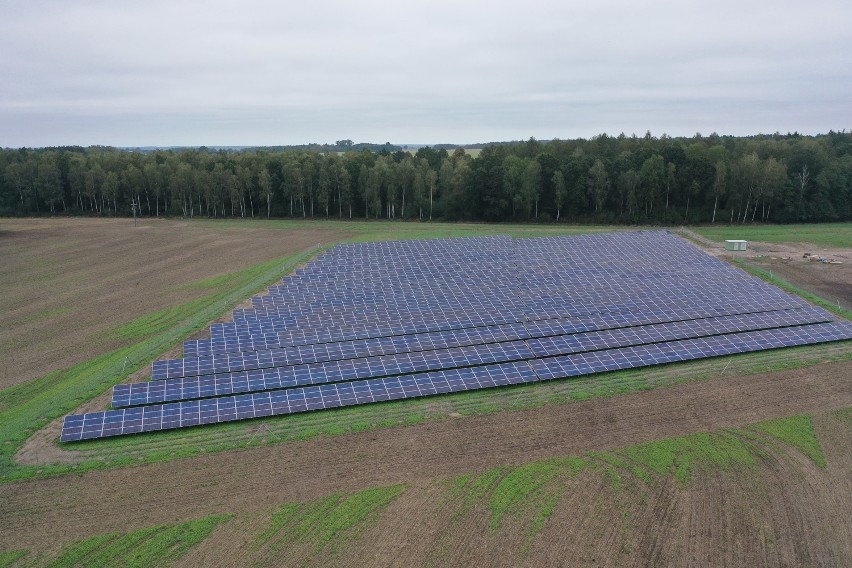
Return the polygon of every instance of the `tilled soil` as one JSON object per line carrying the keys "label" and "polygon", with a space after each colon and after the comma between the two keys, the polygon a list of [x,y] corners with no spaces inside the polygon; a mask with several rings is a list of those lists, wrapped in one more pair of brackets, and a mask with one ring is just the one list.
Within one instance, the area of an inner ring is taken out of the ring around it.
{"label": "tilled soil", "polygon": [[[250,516],[281,503],[314,499],[333,493],[401,483],[424,492],[437,481],[468,472],[479,472],[500,465],[519,464],[554,456],[577,455],[701,431],[748,424],[760,420],[852,406],[852,362],[823,364],[809,369],[712,380],[650,391],[532,410],[473,417],[272,446],[157,464],[0,485],[0,549],[53,546],[97,534],[190,519],[213,513],[233,513]],[[658,499],[675,499],[671,504],[655,501],[654,510],[662,510],[667,531],[682,531],[694,510],[678,493],[663,489]],[[669,557],[657,550],[666,543],[636,542],[646,558]],[[462,565],[482,552],[475,550],[452,552],[453,564]],[[598,519],[588,521],[606,532],[608,513],[602,511]],[[735,533],[712,536],[722,544]],[[558,546],[573,550],[573,543],[563,539]],[[583,564],[595,564],[596,548]],[[488,564],[509,565],[492,557]],[[557,553],[550,549],[540,552],[547,557]],[[848,507],[848,493],[840,508]],[[723,514],[724,508],[706,515]],[[388,557],[381,563],[396,564]],[[231,563],[222,557],[222,566]]]}
{"label": "tilled soil", "polygon": [[[283,566],[410,566],[414,565],[491,566],[803,565],[852,566],[852,479],[852,438],[849,427],[826,411],[852,406],[852,362],[841,362],[790,371],[718,379],[585,402],[365,432],[136,467],[0,485],[0,550],[52,551],[89,536],[193,519],[212,513],[237,514],[179,563],[185,566],[235,566],[270,561]],[[341,237],[333,232],[244,228],[224,229],[177,221],[148,221],[127,239],[127,220],[5,220],[0,238],[1,313],[15,322],[19,334],[12,338],[0,325],[0,345],[12,345],[21,355],[16,361],[5,348],[0,355],[0,388],[89,358],[112,347],[104,334],[134,317],[198,297],[179,285],[226,273]],[[684,488],[670,476],[650,485],[626,480],[624,489],[616,493],[600,473],[587,470],[569,481],[555,510],[525,553],[523,531],[509,522],[497,533],[489,527],[488,512],[481,507],[460,518],[445,488],[454,476],[556,456],[574,455],[804,413],[812,413],[829,467],[820,469],[799,453],[768,453],[752,471],[705,471]],[[405,482],[407,489],[358,540],[331,556],[315,556],[310,546],[260,556],[252,541],[268,526],[271,513],[283,503]],[[777,272],[797,285],[849,303],[850,261],[838,266],[807,263],[798,259],[807,247],[753,244],[754,261],[779,263]],[[31,443],[49,449],[55,436],[46,432]],[[849,254],[845,251],[812,251],[823,256]],[[25,272],[34,276],[19,282],[15,275]]]}
{"label": "tilled soil", "polygon": [[253,227],[249,221],[243,226],[219,227],[213,224],[161,219],[145,219],[135,228],[129,219],[63,219],[3,219],[0,234],[0,346],[0,389],[27,381],[87,360],[128,343],[116,335],[114,330],[137,317],[186,302],[209,293],[186,284],[230,273],[345,237],[342,232],[315,228],[285,230]]}
{"label": "tilled soil", "polygon": [[[748,242],[748,251],[738,252],[726,251],[723,245],[705,238],[692,231],[684,231],[690,238],[699,243],[706,252],[725,259],[741,258],[794,284],[846,309],[852,309],[852,250],[831,248],[804,243],[766,243],[754,241]],[[808,254],[836,261],[837,264],[809,260],[804,256]]]}

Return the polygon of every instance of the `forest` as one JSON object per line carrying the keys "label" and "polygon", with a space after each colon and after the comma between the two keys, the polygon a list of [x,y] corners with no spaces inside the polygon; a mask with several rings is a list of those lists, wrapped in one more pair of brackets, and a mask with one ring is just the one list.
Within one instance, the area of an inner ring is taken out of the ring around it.
{"label": "forest", "polygon": [[107,147],[67,147],[0,150],[0,216],[66,215],[277,218],[290,217],[549,222],[591,222],[637,224],[664,224],[845,221],[852,219],[852,133],[844,131],[819,135],[781,134],[741,137],[697,134],[692,137],[602,135],[586,139],[492,143],[470,152],[462,148],[423,147],[414,152],[390,145],[334,145],[289,148],[132,150]]}

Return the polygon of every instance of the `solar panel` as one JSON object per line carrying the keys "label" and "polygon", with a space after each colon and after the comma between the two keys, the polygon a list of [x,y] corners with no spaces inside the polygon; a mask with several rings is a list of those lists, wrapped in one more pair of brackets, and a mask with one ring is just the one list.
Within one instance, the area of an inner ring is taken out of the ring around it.
{"label": "solar panel", "polygon": [[[413,356],[363,358],[357,361],[345,361],[339,365],[334,363],[273,368],[265,372],[232,372],[197,378],[185,377],[168,380],[114,386],[112,407],[121,407],[211,397],[242,392],[251,392],[311,384],[349,380],[486,363],[607,349],[623,346],[645,344],[748,330],[762,329],[827,321],[822,310],[800,310],[792,312],[772,312],[710,318],[528,339],[525,344],[518,342],[504,342],[475,346],[460,350],[438,350]],[[392,349],[397,338],[385,338],[385,345]],[[519,335],[524,330],[514,329]]]}
{"label": "solar panel", "polygon": [[122,407],[252,392],[315,384],[350,381],[372,377],[378,377],[452,368],[528,359],[534,356],[523,341],[514,341],[446,349],[326,362],[220,374],[203,377],[179,378],[114,386],[112,402],[113,407]]}
{"label": "solar panel", "polygon": [[498,342],[525,338],[529,335],[522,323],[514,323],[505,325],[476,327],[403,335],[391,335],[339,342],[314,344],[273,349],[220,354],[203,357],[156,361],[153,366],[152,379],[156,380],[246,370],[383,355]]}
{"label": "solar panel", "polygon": [[612,349],[551,358],[537,359],[531,362],[517,362],[378,379],[321,385],[140,407],[113,410],[66,417],[60,439],[65,442],[287,414],[392,400],[411,398],[583,375],[601,372],[813,343],[852,339],[852,325],[848,322],[833,322],[823,324],[775,329]]}
{"label": "solar panel", "polygon": [[[403,396],[423,396],[432,391],[409,378],[437,373],[446,378],[436,393],[479,384],[467,380],[502,365],[533,366],[544,379],[751,350],[848,338],[848,331],[829,314],[708,255],[673,234],[657,231],[520,239],[504,236],[337,245],[270,288],[267,294],[252,299],[250,308],[234,310],[232,322],[211,324],[210,339],[185,342],[185,358],[154,362],[151,382],[115,387],[114,406],[130,405],[118,415],[104,415],[99,432],[146,431],[202,423],[251,417],[267,410],[264,396],[289,397],[301,392],[302,410]],[[80,438],[95,435],[97,423],[68,419]],[[334,393],[351,393],[336,400]]]}

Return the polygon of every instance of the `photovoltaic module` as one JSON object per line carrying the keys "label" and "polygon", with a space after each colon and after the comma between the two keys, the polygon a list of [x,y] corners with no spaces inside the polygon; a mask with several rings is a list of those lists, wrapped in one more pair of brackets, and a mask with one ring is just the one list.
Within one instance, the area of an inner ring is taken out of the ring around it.
{"label": "photovoltaic module", "polygon": [[114,386],[111,410],[66,417],[60,438],[65,442],[168,429],[565,378],[601,372],[800,345],[852,339],[852,324],[720,261],[665,230],[518,239],[502,236],[346,244],[336,246],[252,300],[252,308],[235,310],[232,322],[211,324],[210,339],[184,342],[184,359],[154,361],[151,381]]}

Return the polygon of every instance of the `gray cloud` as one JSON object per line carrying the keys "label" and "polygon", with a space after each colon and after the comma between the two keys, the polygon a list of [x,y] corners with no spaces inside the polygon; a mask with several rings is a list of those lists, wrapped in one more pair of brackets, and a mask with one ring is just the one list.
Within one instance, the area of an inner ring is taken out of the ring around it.
{"label": "gray cloud", "polygon": [[287,144],[340,139],[428,143],[589,136],[602,132],[690,135],[698,131],[737,134],[796,130],[809,133],[852,127],[852,52],[846,45],[852,5],[842,1],[790,2],[635,2],[610,0],[606,2],[327,2],[296,6],[275,2],[6,2],[0,9],[0,146],[71,144],[162,145]]}

